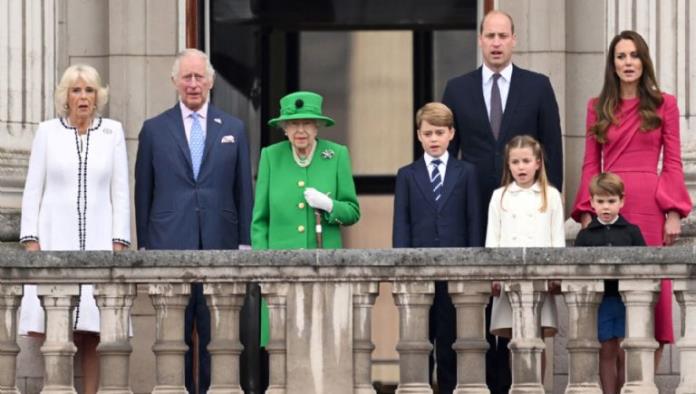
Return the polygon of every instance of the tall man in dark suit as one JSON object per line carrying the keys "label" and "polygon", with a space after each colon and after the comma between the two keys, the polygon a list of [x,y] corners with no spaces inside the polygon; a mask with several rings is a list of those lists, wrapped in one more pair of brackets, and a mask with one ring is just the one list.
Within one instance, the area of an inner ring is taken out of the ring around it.
{"label": "tall man in dark suit", "polygon": [[[513,20],[509,14],[499,11],[493,11],[484,16],[480,26],[479,43],[484,64],[478,69],[448,81],[442,101],[454,111],[456,133],[449,151],[456,156],[461,149],[462,158],[473,163],[477,170],[482,204],[487,205],[494,189],[500,186],[503,165],[504,147],[511,138],[517,135],[528,134],[540,141],[546,153],[546,169],[550,182],[561,191],[563,181],[563,166],[562,139],[557,102],[548,77],[516,66],[512,64],[512,53],[516,43]],[[510,386],[510,373],[508,359],[507,340],[488,337],[491,348],[487,354],[487,381],[492,394],[506,393]],[[487,219],[485,209],[482,230],[484,234]],[[487,313],[487,323],[490,315],[490,304]]]}
{"label": "tall man in dark suit", "polygon": [[[400,169],[397,174],[394,204],[393,237],[393,247],[471,247],[483,245],[480,218],[481,212],[485,211],[480,204],[476,171],[472,164],[458,160],[447,152],[447,148],[455,133],[452,112],[443,103],[428,103],[416,113],[417,134],[424,151],[423,157]],[[447,282],[439,281],[436,285],[435,294],[429,317],[430,339],[434,344],[437,361],[437,377],[440,394],[451,394],[457,383],[456,354],[452,347],[456,339],[456,312],[447,289]],[[434,361],[431,356],[431,370]]]}
{"label": "tall man in dark suit", "polygon": [[[214,81],[214,71],[206,54],[195,49],[186,49],[177,55],[172,72],[172,79],[181,100],[170,109],[153,118],[145,121],[140,132],[135,173],[135,203],[137,232],[139,249],[235,249],[250,245],[250,224],[253,205],[249,149],[243,123],[209,104],[208,97]],[[210,385],[210,356],[206,349],[210,339],[210,314],[205,302],[201,284],[195,284],[186,310],[185,337],[190,348],[192,330],[195,323],[199,338],[200,365],[198,378],[193,377],[192,348],[186,352],[186,387],[193,394],[197,381],[200,393],[205,393]]]}

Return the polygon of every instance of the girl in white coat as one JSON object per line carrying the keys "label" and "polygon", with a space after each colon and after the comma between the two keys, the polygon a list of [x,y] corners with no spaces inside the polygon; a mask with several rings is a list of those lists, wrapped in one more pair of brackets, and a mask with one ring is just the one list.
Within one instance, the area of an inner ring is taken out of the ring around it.
{"label": "girl in white coat", "polygon": [[[486,240],[485,247],[565,247],[564,214],[560,192],[548,183],[544,163],[543,149],[537,140],[527,135],[520,135],[510,140],[505,149],[505,164],[502,179],[502,186],[494,191],[489,206]],[[501,285],[495,281],[492,291],[494,296],[491,317],[490,332],[494,335],[512,338],[512,310],[507,296],[501,289]],[[541,313],[542,336],[547,337],[555,335],[557,324],[556,297],[549,294],[544,300]],[[556,284],[552,284],[549,292],[556,292]],[[542,377],[545,364],[542,355]]]}

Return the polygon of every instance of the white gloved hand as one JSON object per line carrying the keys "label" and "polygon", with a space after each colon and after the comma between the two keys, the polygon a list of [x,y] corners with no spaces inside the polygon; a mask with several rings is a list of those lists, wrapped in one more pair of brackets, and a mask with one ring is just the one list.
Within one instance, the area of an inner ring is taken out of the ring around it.
{"label": "white gloved hand", "polygon": [[333,208],[333,202],[331,198],[327,195],[313,188],[310,187],[305,189],[304,194],[305,199],[312,208],[319,209],[323,210],[330,213]]}

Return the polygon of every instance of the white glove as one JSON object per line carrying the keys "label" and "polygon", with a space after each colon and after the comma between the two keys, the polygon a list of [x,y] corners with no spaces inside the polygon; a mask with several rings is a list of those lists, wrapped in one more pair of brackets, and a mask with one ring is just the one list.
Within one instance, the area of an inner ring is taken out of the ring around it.
{"label": "white glove", "polygon": [[305,199],[312,208],[319,209],[323,210],[330,213],[333,208],[333,202],[331,198],[327,195],[313,188],[310,187],[305,189],[304,194]]}

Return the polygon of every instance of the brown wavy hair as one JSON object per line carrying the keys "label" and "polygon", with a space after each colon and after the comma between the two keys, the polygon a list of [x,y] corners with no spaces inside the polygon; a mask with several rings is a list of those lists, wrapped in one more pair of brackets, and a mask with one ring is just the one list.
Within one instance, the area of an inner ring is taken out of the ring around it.
{"label": "brown wavy hair", "polygon": [[501,196],[501,209],[504,210],[502,205],[503,197],[508,187],[514,180],[509,164],[511,150],[521,148],[530,148],[535,158],[540,161],[540,166],[534,176],[535,181],[538,182],[541,190],[542,203],[538,212],[545,212],[548,204],[547,199],[547,188],[549,184],[545,168],[544,150],[541,145],[536,139],[529,135],[519,135],[512,138],[505,146],[503,171],[501,185],[503,189]]}
{"label": "brown wavy hair", "polygon": [[662,120],[655,110],[663,104],[663,98],[656,79],[653,63],[650,57],[648,45],[639,33],[627,30],[615,36],[611,41],[606,59],[604,82],[601,92],[595,104],[594,108],[597,115],[597,120],[589,129],[589,133],[594,136],[601,145],[607,141],[607,130],[612,125],[618,124],[619,120],[615,112],[619,106],[620,98],[620,80],[616,72],[614,62],[616,46],[620,40],[629,40],[633,42],[636,48],[637,54],[642,64],[643,71],[638,84],[638,90],[639,104],[638,109],[641,120],[640,131],[646,132],[662,126]]}

